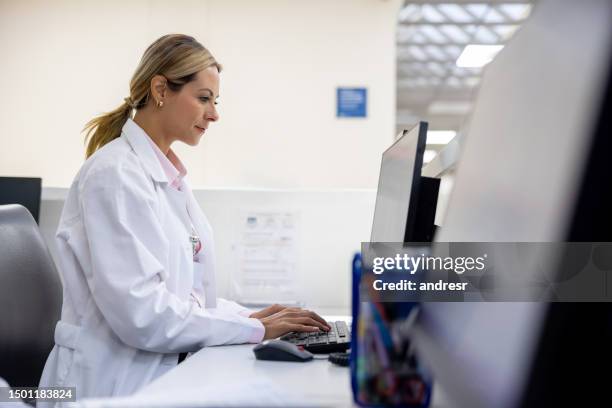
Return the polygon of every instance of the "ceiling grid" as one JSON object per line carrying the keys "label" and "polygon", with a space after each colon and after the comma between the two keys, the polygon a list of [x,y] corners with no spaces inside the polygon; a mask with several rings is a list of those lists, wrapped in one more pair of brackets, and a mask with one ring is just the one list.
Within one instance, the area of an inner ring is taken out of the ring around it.
{"label": "ceiling grid", "polygon": [[422,2],[406,1],[399,14],[397,36],[397,129],[404,128],[420,120],[429,120],[431,129],[458,131],[465,118],[469,113],[473,99],[483,71],[482,67],[457,67],[457,60],[467,46],[471,44],[499,46],[503,46],[529,16],[534,1],[496,1],[468,3],[464,2]]}

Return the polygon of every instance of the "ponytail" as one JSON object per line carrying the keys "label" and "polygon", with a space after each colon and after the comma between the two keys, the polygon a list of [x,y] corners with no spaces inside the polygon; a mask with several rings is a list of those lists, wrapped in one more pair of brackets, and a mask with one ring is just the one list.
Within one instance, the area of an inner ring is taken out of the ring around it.
{"label": "ponytail", "polygon": [[120,107],[108,113],[99,116],[89,121],[83,130],[86,134],[85,139],[87,143],[86,154],[86,158],[89,158],[95,151],[116,138],[120,136],[123,127],[132,112],[132,105],[128,99]]}
{"label": "ponytail", "polygon": [[123,127],[133,110],[137,110],[145,107],[149,101],[149,90],[152,78],[156,75],[163,75],[168,81],[169,89],[178,93],[184,84],[193,80],[198,72],[214,65],[220,73],[221,67],[208,50],[191,36],[179,34],[170,34],[161,37],[147,48],[130,82],[129,95],[120,107],[110,112],[97,117],[88,122],[83,130],[86,134],[85,140],[87,144],[86,151],[86,158],[90,157],[94,152],[120,135]]}

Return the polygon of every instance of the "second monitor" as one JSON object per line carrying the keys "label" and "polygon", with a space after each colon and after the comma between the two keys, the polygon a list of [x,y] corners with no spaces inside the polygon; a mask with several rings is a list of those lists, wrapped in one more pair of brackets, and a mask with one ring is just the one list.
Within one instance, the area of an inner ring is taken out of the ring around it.
{"label": "second monitor", "polygon": [[440,180],[436,178],[422,177],[421,172],[426,143],[428,122],[420,122],[408,131],[403,131],[402,135],[383,153],[382,159],[370,242],[432,242],[435,231],[434,223]]}

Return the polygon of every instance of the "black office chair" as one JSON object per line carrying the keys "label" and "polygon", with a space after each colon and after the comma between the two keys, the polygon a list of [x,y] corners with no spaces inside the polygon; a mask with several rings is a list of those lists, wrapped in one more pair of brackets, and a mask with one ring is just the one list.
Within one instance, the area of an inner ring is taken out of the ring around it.
{"label": "black office chair", "polygon": [[62,298],[61,282],[53,261],[36,223],[32,216],[25,207],[15,204],[0,206],[0,377],[4,378],[11,386],[37,386],[47,357],[54,344],[54,327],[60,317]]}

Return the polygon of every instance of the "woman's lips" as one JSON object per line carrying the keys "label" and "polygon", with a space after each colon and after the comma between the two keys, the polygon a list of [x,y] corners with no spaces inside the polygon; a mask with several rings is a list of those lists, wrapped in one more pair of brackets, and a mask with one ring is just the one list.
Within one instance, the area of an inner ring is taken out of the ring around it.
{"label": "woman's lips", "polygon": [[195,126],[199,131],[204,132],[205,132],[206,128],[198,127],[200,126]]}

